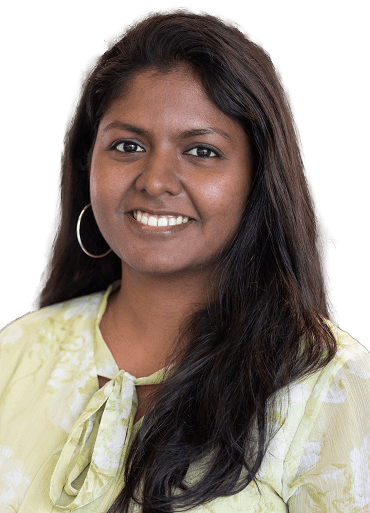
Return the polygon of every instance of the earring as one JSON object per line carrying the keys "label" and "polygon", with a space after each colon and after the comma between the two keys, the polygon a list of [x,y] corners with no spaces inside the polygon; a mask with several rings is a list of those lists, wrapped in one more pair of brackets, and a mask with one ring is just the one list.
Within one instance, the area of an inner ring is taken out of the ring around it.
{"label": "earring", "polygon": [[104,254],[98,255],[94,255],[87,251],[84,246],[81,239],[80,230],[81,221],[82,217],[85,212],[91,205],[91,203],[90,203],[84,207],[81,212],[78,219],[77,223],[76,232],[78,241],[81,248],[84,252],[84,253],[93,258],[101,258],[109,254],[112,250],[111,248],[106,252]]}

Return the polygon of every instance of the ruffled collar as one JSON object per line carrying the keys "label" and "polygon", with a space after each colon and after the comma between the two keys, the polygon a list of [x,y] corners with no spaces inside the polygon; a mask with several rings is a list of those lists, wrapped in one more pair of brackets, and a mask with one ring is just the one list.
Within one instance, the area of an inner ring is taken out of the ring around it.
{"label": "ruffled collar", "polygon": [[[136,386],[160,383],[164,378],[164,368],[147,377],[136,378],[127,372],[119,369],[109,349],[103,339],[99,327],[100,322],[106,308],[109,295],[118,286],[117,282],[108,288],[99,306],[94,324],[94,346],[97,375],[110,379],[105,385],[94,393],[87,405],[76,421],[61,452],[52,476],[50,490],[50,499],[59,509],[72,511],[82,507],[102,496],[113,484],[119,471],[124,465],[133,427],[138,403],[136,391]],[[138,428],[141,423],[142,418],[134,425]]]}

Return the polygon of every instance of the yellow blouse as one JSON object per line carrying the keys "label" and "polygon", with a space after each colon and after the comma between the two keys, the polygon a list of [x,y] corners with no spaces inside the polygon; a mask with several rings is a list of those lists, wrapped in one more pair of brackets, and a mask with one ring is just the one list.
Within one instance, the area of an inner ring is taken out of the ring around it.
{"label": "yellow blouse", "polygon": [[[124,464],[128,446],[142,422],[134,423],[137,404],[136,386],[160,382],[163,378],[163,371],[138,379],[118,367],[100,333],[99,324],[105,309],[112,286],[106,291],[71,300],[30,313],[7,326],[0,334],[0,513],[49,513],[53,512],[106,513],[122,488]],[[362,345],[329,322],[340,348],[333,361],[323,369],[279,392],[284,411],[276,412],[276,424],[281,427],[271,442],[258,475],[260,495],[254,482],[237,495],[217,499],[203,506],[193,509],[191,513],[331,513],[370,513],[370,354]],[[109,381],[99,390],[97,375],[105,376]],[[139,512],[140,508],[134,504],[130,511]],[[189,469],[189,480],[195,470]]]}

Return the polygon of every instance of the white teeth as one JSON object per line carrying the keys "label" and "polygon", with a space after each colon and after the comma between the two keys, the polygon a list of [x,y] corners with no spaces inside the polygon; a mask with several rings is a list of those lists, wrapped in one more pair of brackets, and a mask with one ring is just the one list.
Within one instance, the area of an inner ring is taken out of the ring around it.
{"label": "white teeth", "polygon": [[146,224],[152,226],[173,226],[178,224],[182,224],[188,222],[189,218],[185,216],[176,216],[178,217],[170,216],[155,216],[139,211],[133,211],[134,218],[141,223]]}
{"label": "white teeth", "polygon": [[169,224],[170,219],[167,219],[164,217],[157,219],[157,225],[160,226],[168,226]]}

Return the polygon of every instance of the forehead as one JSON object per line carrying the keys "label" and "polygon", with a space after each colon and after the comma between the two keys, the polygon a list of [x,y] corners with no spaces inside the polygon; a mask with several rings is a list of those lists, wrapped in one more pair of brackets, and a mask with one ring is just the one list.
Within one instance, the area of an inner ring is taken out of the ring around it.
{"label": "forehead", "polygon": [[[184,92],[190,86],[192,89],[197,90],[200,95],[207,99],[206,93],[196,72],[187,65],[180,65],[169,70],[163,70],[152,68],[145,69],[132,75],[123,91],[123,97],[137,93],[144,93],[148,94],[153,93],[154,88],[156,96],[163,87],[167,90],[174,88]],[[164,91],[162,96],[166,96],[166,92]]]}
{"label": "forehead", "polygon": [[186,67],[180,67],[168,72],[164,72],[150,69],[140,72],[133,76],[120,96],[112,102],[102,119],[101,125],[105,126],[116,119],[142,125],[150,125],[155,129],[181,129],[200,127],[204,125],[217,125],[227,131],[236,131],[240,134],[244,131],[239,123],[222,112],[209,98],[200,80],[192,70]]}

